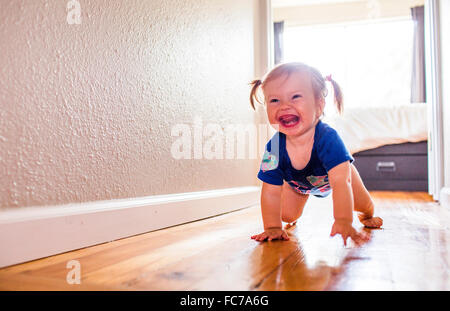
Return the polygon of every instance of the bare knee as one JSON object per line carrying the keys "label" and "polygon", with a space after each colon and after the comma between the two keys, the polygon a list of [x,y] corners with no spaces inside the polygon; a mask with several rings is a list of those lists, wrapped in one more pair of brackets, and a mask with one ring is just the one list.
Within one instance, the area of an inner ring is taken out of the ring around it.
{"label": "bare knee", "polygon": [[310,195],[304,194],[300,194],[293,190],[289,184],[284,183],[282,190],[281,201],[281,218],[283,222],[291,223],[296,221],[301,215],[304,207],[309,196]]}
{"label": "bare knee", "polygon": [[290,223],[294,222],[301,216],[302,212],[300,212],[296,214],[285,214],[283,213],[281,218],[283,222]]}

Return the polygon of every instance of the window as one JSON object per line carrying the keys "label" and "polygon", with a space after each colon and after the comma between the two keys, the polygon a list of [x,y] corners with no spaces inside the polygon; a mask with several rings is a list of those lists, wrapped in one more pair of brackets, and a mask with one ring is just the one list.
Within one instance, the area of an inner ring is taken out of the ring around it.
{"label": "window", "polygon": [[[363,23],[353,23],[334,25],[306,26],[298,27],[286,27],[284,33],[285,54],[284,61],[298,61],[306,63],[319,69],[324,76],[331,74],[343,89],[345,108],[356,107],[392,106],[410,103],[412,56],[413,24],[412,19],[400,19],[402,20],[374,21]],[[332,96],[328,96],[327,101],[328,112],[332,102]]]}

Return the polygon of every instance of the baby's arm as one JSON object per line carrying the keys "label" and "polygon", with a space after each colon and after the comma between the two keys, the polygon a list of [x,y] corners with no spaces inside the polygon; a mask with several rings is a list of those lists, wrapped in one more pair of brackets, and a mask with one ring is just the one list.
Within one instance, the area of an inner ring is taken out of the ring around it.
{"label": "baby's arm", "polygon": [[352,188],[351,183],[351,171],[350,162],[346,161],[329,170],[328,174],[330,185],[332,189],[333,207],[335,221],[332,228],[331,236],[333,236],[340,233],[344,240],[344,245],[346,245],[346,241],[349,236],[355,243],[359,244],[368,239],[367,235],[363,233],[358,233],[352,225],[353,219],[353,205],[354,205]]}
{"label": "baby's arm", "polygon": [[264,227],[264,232],[260,234],[250,237],[258,241],[271,240],[277,239],[290,240],[286,232],[282,229],[281,212],[281,186],[273,185],[264,182],[262,187],[261,196],[261,209]]}

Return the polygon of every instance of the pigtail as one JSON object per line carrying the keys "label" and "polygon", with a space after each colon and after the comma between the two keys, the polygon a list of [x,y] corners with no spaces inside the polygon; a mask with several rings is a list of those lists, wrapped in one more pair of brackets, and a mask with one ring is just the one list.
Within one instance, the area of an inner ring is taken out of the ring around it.
{"label": "pigtail", "polygon": [[332,78],[330,74],[329,76],[325,77],[325,80],[331,82],[334,92],[334,102],[339,113],[340,114],[344,113],[343,112],[343,96],[341,88],[338,83],[334,80]]}
{"label": "pigtail", "polygon": [[261,86],[262,82],[261,80],[257,79],[258,80],[254,80],[249,84],[252,85],[250,96],[250,103],[253,109],[254,111],[255,109],[255,101],[261,104],[262,104],[257,95],[258,88]]}

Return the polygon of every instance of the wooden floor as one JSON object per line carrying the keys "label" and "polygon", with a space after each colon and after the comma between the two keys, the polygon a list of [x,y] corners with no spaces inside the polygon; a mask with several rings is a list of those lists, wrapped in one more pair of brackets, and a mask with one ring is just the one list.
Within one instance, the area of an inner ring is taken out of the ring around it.
{"label": "wooden floor", "polygon": [[[384,192],[372,192],[376,205],[376,214],[384,219],[383,229],[367,230],[371,236],[370,241],[357,249],[351,243],[344,249],[341,237],[330,238],[329,234],[333,223],[331,199],[311,198],[298,225],[289,230],[291,241],[256,242],[249,237],[261,231],[262,225],[258,206],[203,220],[148,233],[18,265],[0,269],[0,290],[7,290],[450,290],[450,212],[432,201],[426,193]],[[81,263],[81,285],[69,285],[66,280],[67,262],[75,259]],[[355,216],[355,225],[362,230]]]}

